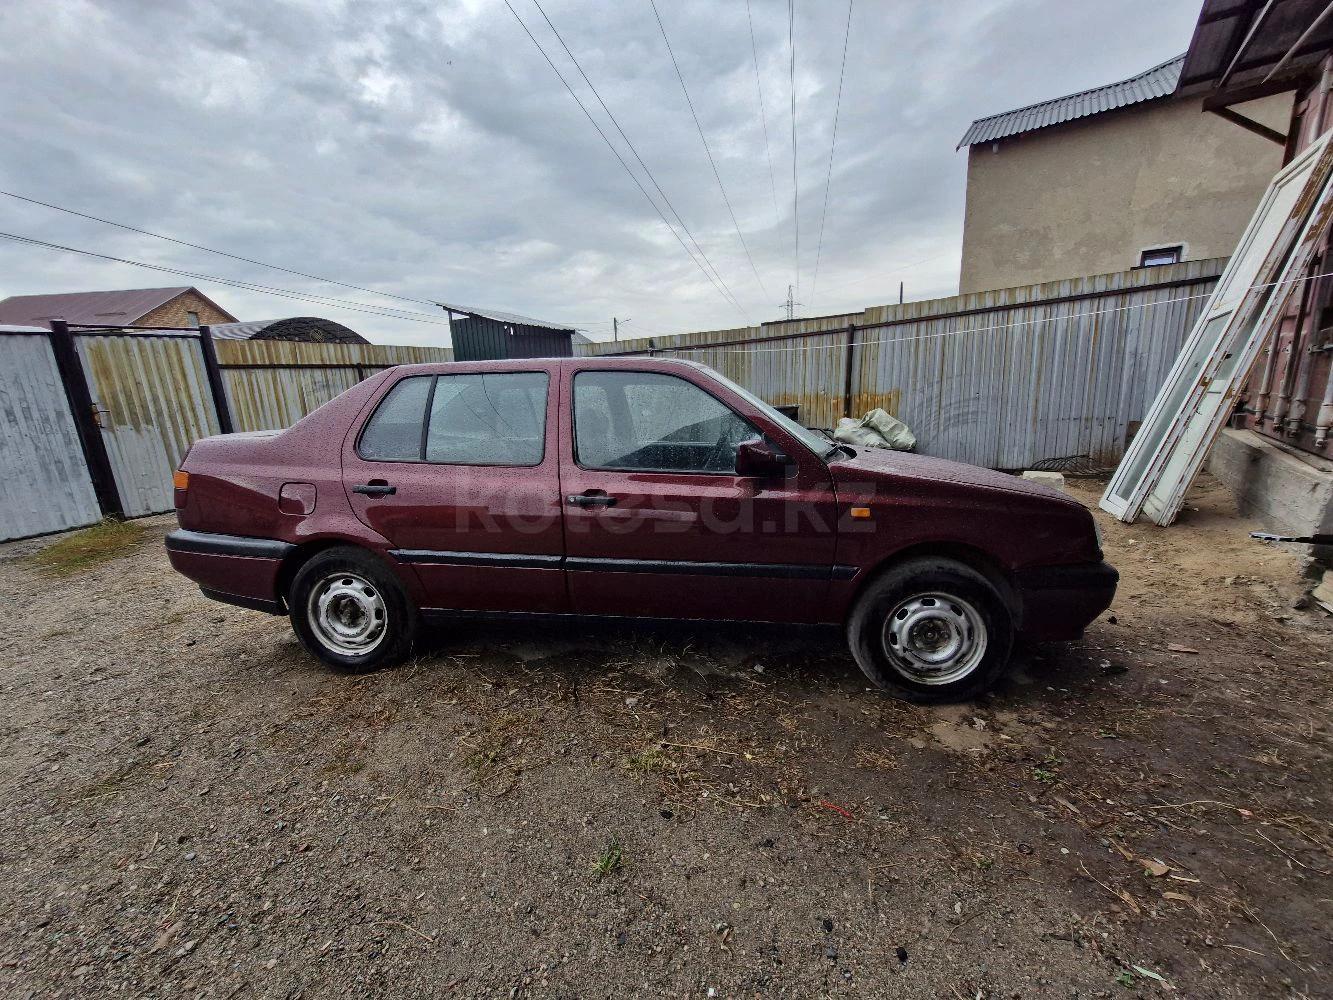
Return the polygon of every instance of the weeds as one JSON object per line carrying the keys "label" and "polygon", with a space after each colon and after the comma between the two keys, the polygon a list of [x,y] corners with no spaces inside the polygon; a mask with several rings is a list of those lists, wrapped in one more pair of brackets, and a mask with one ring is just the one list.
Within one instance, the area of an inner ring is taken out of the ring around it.
{"label": "weeds", "polygon": [[72,576],[127,554],[142,541],[143,529],[139,522],[107,519],[89,528],[65,536],[45,547],[29,558],[43,575],[54,577]]}
{"label": "weeds", "polygon": [[666,770],[671,763],[660,747],[655,744],[648,744],[640,751],[625,758],[624,764],[627,769],[634,773],[645,777],[653,773]]}
{"label": "weeds", "polygon": [[1059,757],[1053,748],[1048,751],[1046,755],[1032,770],[1032,776],[1036,781],[1046,784],[1053,784],[1059,780],[1058,768],[1065,762],[1063,758]]}
{"label": "weeds", "polygon": [[617,837],[613,836],[606,846],[594,861],[591,867],[593,872],[599,879],[605,877],[621,868],[623,863],[623,851],[622,846]]}

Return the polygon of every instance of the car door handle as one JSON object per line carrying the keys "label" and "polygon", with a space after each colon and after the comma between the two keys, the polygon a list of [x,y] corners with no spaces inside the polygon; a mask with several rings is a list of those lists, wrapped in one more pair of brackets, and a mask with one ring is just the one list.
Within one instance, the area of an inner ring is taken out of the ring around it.
{"label": "car door handle", "polygon": [[381,482],[352,486],[352,492],[374,497],[381,496],[392,495],[396,493],[396,487]]}
{"label": "car door handle", "polygon": [[617,498],[608,495],[602,491],[589,491],[582,494],[572,494],[567,497],[567,504],[586,508],[597,507],[607,507],[616,506]]}

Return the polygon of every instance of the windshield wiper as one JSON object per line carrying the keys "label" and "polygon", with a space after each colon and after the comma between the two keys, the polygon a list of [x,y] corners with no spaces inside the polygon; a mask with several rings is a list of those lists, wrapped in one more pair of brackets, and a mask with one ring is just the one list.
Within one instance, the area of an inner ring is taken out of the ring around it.
{"label": "windshield wiper", "polygon": [[822,458],[826,461],[842,451],[849,458],[855,458],[857,455],[856,451],[847,445],[837,441],[830,449],[823,454]]}

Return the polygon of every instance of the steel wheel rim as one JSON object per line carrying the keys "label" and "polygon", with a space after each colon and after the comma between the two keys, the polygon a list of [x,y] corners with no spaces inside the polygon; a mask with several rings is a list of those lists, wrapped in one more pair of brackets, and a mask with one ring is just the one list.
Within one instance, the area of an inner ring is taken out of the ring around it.
{"label": "steel wheel rim", "polygon": [[388,617],[386,604],[378,587],[355,573],[339,572],[322,577],[312,589],[308,601],[308,617],[315,636],[323,646],[333,652],[347,656],[365,656],[378,647],[387,635]]}
{"label": "steel wheel rim", "polygon": [[972,603],[953,595],[933,592],[919,594],[900,601],[886,617],[882,634],[882,646],[888,660],[896,672],[914,683],[934,686],[954,683],[972,674],[984,657],[989,641],[984,619]]}

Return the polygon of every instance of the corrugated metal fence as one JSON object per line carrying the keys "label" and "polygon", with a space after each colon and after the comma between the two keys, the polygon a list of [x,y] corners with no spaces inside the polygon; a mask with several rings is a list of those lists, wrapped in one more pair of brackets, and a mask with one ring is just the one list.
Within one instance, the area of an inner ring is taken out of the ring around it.
{"label": "corrugated metal fence", "polygon": [[371,374],[395,365],[451,361],[454,353],[449,348],[337,344],[314,344],[274,341],[216,341],[216,350],[236,431],[283,429]]}
{"label": "corrugated metal fence", "polygon": [[[0,332],[0,541],[91,524],[106,513],[93,485],[99,450],[104,454],[110,480],[107,487],[119,513],[136,516],[173,509],[171,477],[193,440],[219,432],[222,426],[201,337],[192,332],[72,330],[67,333]],[[284,428],[371,374],[392,365],[452,360],[452,350],[443,348],[217,340],[217,368],[235,431]],[[63,336],[76,359],[62,372],[56,353]],[[84,381],[86,391],[80,395],[75,379]]]}
{"label": "corrugated metal fence", "polygon": [[42,534],[91,523],[100,517],[100,509],[61,382],[61,378],[49,337],[42,333],[7,332],[0,336],[0,539]]}
{"label": "corrugated metal fence", "polygon": [[858,313],[675,336],[577,346],[579,355],[649,354],[687,358],[713,367],[775,405],[799,404],[802,424],[831,428],[838,418],[881,407],[911,425],[923,453],[995,468],[1014,469],[1065,463],[1114,464],[1164,378],[1224,267],[1225,259],[1212,259],[897,305],[872,307]]}

